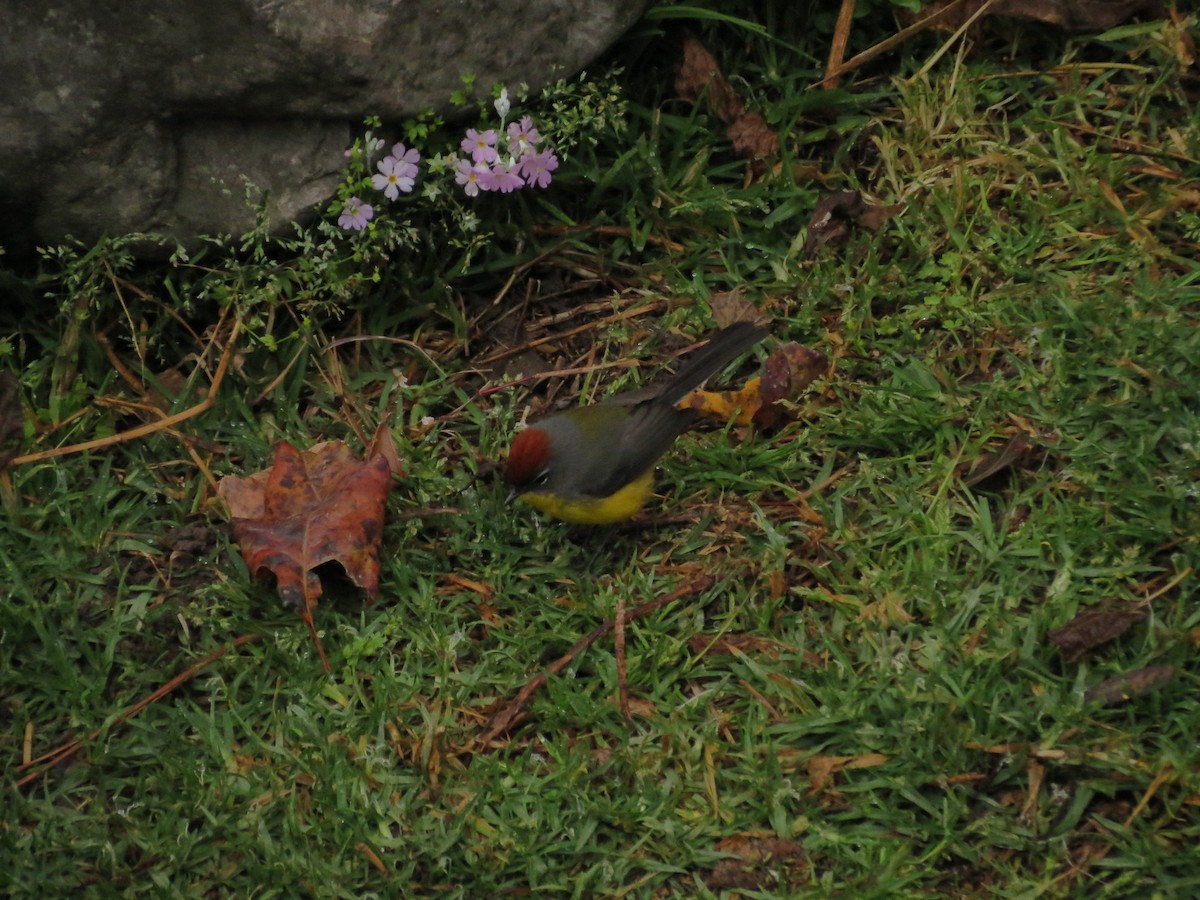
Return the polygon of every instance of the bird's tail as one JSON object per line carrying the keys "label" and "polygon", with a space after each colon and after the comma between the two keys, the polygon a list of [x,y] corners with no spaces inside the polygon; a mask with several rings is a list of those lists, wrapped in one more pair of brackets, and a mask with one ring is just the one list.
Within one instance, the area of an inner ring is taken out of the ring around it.
{"label": "bird's tail", "polygon": [[763,339],[769,333],[766,328],[747,321],[741,321],[732,324],[718,332],[689,359],[683,366],[665,385],[656,399],[675,405],[692,391],[723,368],[737,356]]}

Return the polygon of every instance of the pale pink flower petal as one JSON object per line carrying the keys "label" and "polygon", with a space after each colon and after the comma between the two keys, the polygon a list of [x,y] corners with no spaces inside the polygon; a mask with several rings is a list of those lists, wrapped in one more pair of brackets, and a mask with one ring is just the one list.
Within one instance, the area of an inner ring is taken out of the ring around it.
{"label": "pale pink flower petal", "polygon": [[551,173],[557,169],[559,164],[558,159],[550,149],[537,152],[528,152],[521,159],[518,168],[519,173],[528,185],[545,188],[549,185],[552,179]]}
{"label": "pale pink flower petal", "polygon": [[493,188],[503,193],[509,193],[516,189],[524,187],[525,183],[521,177],[511,168],[498,162],[490,168],[492,179]]}
{"label": "pale pink flower petal", "polygon": [[346,201],[346,205],[338,220],[339,226],[347,230],[363,230],[374,214],[373,208],[356,197],[351,197]]}
{"label": "pale pink flower petal", "polygon": [[467,129],[466,136],[459,146],[463,151],[470,154],[474,163],[491,163],[498,157],[495,148],[497,137],[495,130],[489,130],[481,133],[474,129]]}

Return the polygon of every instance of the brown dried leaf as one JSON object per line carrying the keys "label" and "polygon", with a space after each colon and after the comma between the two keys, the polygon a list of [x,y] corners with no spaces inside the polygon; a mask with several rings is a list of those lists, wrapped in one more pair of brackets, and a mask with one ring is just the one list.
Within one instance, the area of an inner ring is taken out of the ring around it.
{"label": "brown dried leaf", "polygon": [[1048,641],[1058,646],[1066,660],[1073,662],[1080,658],[1088,651],[1122,635],[1134,624],[1146,618],[1148,611],[1144,606],[1126,605],[1122,607],[1111,607],[1103,609],[1088,609],[1078,614],[1067,624],[1047,634]]}
{"label": "brown dried leaf", "polygon": [[736,155],[744,159],[755,160],[773,160],[779,154],[779,138],[776,132],[769,126],[761,115],[755,112],[745,112],[728,125],[728,135]]}
{"label": "brown dried leaf", "polygon": [[1176,666],[1160,665],[1140,669],[1107,679],[1095,685],[1086,692],[1085,701],[1097,701],[1105,705],[1115,705],[1145,694],[1164,686],[1172,681],[1180,671]]}
{"label": "brown dried leaf", "polygon": [[442,577],[452,586],[443,587],[439,585],[435,592],[440,595],[457,593],[463,590],[474,592],[485,600],[490,600],[496,592],[493,587],[460,574],[451,572],[446,574]]}
{"label": "brown dried leaf", "polygon": [[709,300],[709,304],[714,322],[720,329],[741,321],[747,321],[765,325],[771,321],[770,317],[762,312],[744,297],[745,289],[740,285],[729,291],[713,293]]}
{"label": "brown dried leaf", "polygon": [[753,424],[763,427],[774,425],[786,414],[778,401],[795,399],[828,368],[828,359],[822,352],[794,343],[781,346],[772,353],[764,363],[762,375],[749,379],[739,391],[695,391],[681,402],[680,407],[695,410],[704,416],[741,425]]}
{"label": "brown dried leaf", "polygon": [[717,116],[727,123],[733,120],[741,111],[743,107],[740,100],[724,78],[716,60],[695,36],[687,35],[683,39],[681,64],[676,78],[675,89],[681,98],[693,103],[698,102],[707,89],[709,106]]}
{"label": "brown dried leaf", "polygon": [[812,214],[803,252],[805,258],[813,258],[818,246],[849,236],[853,224],[877,232],[883,223],[904,209],[903,204],[877,205],[866,202],[859,191],[841,191],[825,195],[819,200]]}
{"label": "brown dried leaf", "polygon": [[716,849],[735,858],[722,860],[704,880],[705,885],[710,891],[741,890],[758,890],[781,876],[785,887],[797,887],[808,866],[806,853],[801,843],[767,834],[736,834],[717,843]]}
{"label": "brown dried leaf", "polygon": [[847,769],[867,768],[882,765],[890,758],[882,754],[873,753],[860,756],[816,756],[807,761],[811,793],[817,794],[831,786],[833,778],[837,773]]}
{"label": "brown dried leaf", "polygon": [[[302,452],[286,441],[278,443],[273,467],[244,478],[230,476],[219,481],[218,492],[229,508],[233,533],[248,567],[256,577],[269,571],[276,576],[278,592],[284,605],[296,611],[312,632],[324,665],[328,668],[311,616],[323,588],[313,569],[328,561],[340,562],[350,579],[373,599],[378,589],[379,570],[378,555],[384,515],[384,500],[391,486],[392,469],[386,452],[380,451],[361,461],[342,442],[325,442]],[[376,445],[385,447],[390,440],[377,437]]]}
{"label": "brown dried leaf", "polygon": [[786,414],[779,402],[797,399],[813,382],[828,371],[828,358],[823,352],[794,343],[781,346],[764,362],[760,390],[762,405],[753,416],[754,424],[764,428],[775,424]]}
{"label": "brown dried leaf", "polygon": [[768,404],[787,399],[794,399],[827,370],[829,360],[823,352],[795,343],[789,343],[778,348],[764,363],[761,390],[764,402]]}
{"label": "brown dried leaf", "polygon": [[689,35],[684,38],[681,64],[676,80],[675,88],[680,97],[693,103],[706,95],[709,108],[727,127],[728,135],[737,155],[747,159],[774,159],[779,153],[779,138],[759,114],[745,111],[744,103],[722,75],[715,59],[697,39]]}

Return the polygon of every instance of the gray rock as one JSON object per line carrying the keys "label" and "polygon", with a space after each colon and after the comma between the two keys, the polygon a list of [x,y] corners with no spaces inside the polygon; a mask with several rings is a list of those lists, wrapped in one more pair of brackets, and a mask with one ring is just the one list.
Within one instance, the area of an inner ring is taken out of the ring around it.
{"label": "gray rock", "polygon": [[495,83],[536,86],[580,70],[638,18],[647,0],[225,0],[46,0],[0,0],[0,239],[0,243],[19,253],[33,245],[138,231],[162,231],[185,240],[199,233],[239,233],[252,225],[253,215],[244,202],[247,179],[265,191],[273,223],[298,218],[333,193],[344,161],[342,155],[368,113],[393,121],[429,108],[446,110],[450,95],[471,74],[483,90]]}

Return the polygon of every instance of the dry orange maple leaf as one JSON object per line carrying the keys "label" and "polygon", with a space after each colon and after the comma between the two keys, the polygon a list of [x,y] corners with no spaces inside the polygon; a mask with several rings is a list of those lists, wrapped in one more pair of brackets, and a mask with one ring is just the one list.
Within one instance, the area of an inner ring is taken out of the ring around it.
{"label": "dry orange maple leaf", "polygon": [[332,560],[341,564],[349,578],[373,599],[378,589],[380,568],[378,558],[384,515],[384,504],[393,472],[401,475],[390,432],[382,425],[361,461],[342,442],[324,442],[302,452],[286,441],[279,442],[272,467],[243,478],[231,475],[220,480],[217,491],[229,508],[233,533],[249,569],[255,577],[270,571],[276,576],[278,592],[284,605],[296,611],[310,630],[325,670],[330,670],[311,615],[323,590],[314,568]]}
{"label": "dry orange maple leaf", "polygon": [[828,360],[823,352],[791,342],[776,349],[764,363],[762,375],[750,378],[740,390],[722,391],[696,390],[679,403],[681,408],[692,409],[707,417],[732,422],[736,425],[754,424],[763,427],[775,425],[784,414],[778,401],[794,399],[828,369]]}

